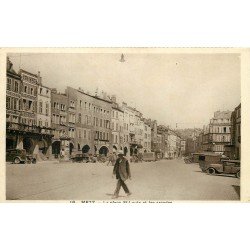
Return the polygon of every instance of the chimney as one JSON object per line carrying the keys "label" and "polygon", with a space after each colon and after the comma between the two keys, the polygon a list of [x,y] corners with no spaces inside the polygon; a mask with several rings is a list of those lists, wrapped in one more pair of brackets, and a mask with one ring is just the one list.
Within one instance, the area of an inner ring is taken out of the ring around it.
{"label": "chimney", "polygon": [[116,103],[116,96],[114,95],[111,96],[111,101],[114,103]]}
{"label": "chimney", "polygon": [[39,70],[37,75],[38,79],[38,85],[41,85],[42,87],[42,77],[40,76],[40,72]]}

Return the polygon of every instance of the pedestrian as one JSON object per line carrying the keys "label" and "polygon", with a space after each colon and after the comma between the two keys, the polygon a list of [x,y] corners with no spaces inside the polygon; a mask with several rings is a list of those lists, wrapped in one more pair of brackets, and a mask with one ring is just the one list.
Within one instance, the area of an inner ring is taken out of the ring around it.
{"label": "pedestrian", "polygon": [[116,175],[117,183],[116,189],[112,198],[118,198],[120,189],[122,186],[127,196],[131,195],[131,193],[128,188],[125,182],[128,178],[131,179],[131,175],[130,168],[128,160],[124,157],[123,151],[122,150],[118,152],[118,157],[116,161],[113,169],[113,173],[112,178]]}
{"label": "pedestrian", "polygon": [[110,162],[111,163],[113,167],[114,165],[113,164],[114,160],[114,156],[113,153],[110,153],[108,159],[107,167],[108,166]]}

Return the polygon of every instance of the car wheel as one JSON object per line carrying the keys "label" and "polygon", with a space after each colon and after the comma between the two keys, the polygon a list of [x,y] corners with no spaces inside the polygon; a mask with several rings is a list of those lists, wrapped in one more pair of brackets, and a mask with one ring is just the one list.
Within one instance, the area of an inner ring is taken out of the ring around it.
{"label": "car wheel", "polygon": [[17,156],[14,160],[15,165],[16,164],[20,164],[21,161],[20,160]]}
{"label": "car wheel", "polygon": [[236,174],[236,178],[240,178],[240,172],[239,170]]}
{"label": "car wheel", "polygon": [[213,175],[216,173],[215,169],[213,168],[208,168],[207,171],[208,174]]}

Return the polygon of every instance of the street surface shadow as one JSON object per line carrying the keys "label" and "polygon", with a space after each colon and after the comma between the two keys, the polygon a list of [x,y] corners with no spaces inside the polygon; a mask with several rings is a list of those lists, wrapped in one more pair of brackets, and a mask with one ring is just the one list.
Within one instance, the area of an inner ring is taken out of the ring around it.
{"label": "street surface shadow", "polygon": [[[111,193],[106,193],[107,196],[113,196],[115,194]],[[120,195],[119,194],[118,198],[122,197],[126,197],[128,196]]]}
{"label": "street surface shadow", "polygon": [[[214,176],[223,177],[234,178],[238,178],[234,175],[222,174],[215,174]],[[207,175],[209,175],[208,173]],[[211,174],[211,176],[212,176],[212,175]]]}
{"label": "street surface shadow", "polygon": [[235,191],[238,195],[240,198],[240,186],[232,185],[232,187],[233,187]]}

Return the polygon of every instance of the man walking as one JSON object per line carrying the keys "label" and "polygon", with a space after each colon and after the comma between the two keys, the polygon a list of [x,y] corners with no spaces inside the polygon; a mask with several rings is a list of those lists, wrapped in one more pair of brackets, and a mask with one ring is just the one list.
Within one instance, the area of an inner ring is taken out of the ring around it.
{"label": "man walking", "polygon": [[120,189],[121,187],[122,186],[127,196],[131,195],[131,194],[125,182],[128,178],[131,179],[131,175],[130,168],[128,160],[124,157],[123,151],[122,150],[118,152],[118,158],[113,169],[113,176],[116,176],[117,181],[118,179],[116,189],[112,198],[118,198]]}

